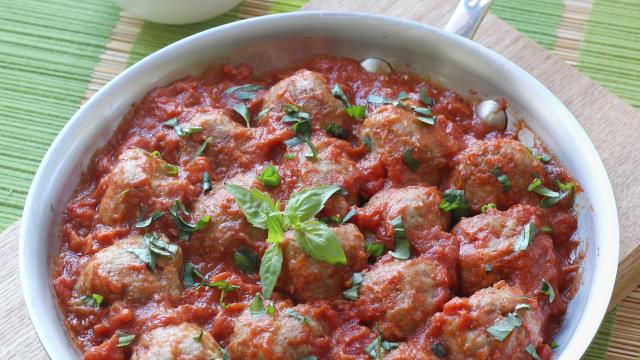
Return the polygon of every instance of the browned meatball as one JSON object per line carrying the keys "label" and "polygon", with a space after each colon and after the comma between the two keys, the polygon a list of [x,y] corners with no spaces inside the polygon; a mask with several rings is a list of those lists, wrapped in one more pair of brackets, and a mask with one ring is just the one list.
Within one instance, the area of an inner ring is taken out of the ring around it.
{"label": "browned meatball", "polygon": [[166,162],[159,157],[138,148],[131,148],[124,151],[120,156],[115,166],[111,172],[100,185],[107,187],[98,208],[98,222],[107,225],[114,225],[133,222],[139,215],[142,208],[157,210],[166,210],[177,200],[182,199],[188,184],[178,173],[172,173],[180,170],[176,167],[167,166]]}
{"label": "browned meatball", "polygon": [[[189,247],[214,254],[232,253],[239,248],[244,247],[257,251],[265,248],[266,231],[255,227],[249,223],[232,195],[225,188],[223,183],[215,185],[209,193],[201,196],[196,200],[192,214],[192,219],[199,219],[205,216],[211,216],[210,222],[203,228],[192,235],[191,240],[188,244]],[[248,173],[234,177],[226,182],[260,190],[264,190],[254,174]]]}
{"label": "browned meatball", "polygon": [[[448,136],[445,129],[437,123],[433,125],[427,125],[417,120],[415,115],[409,110],[395,106],[387,105],[378,108],[367,116],[360,129],[360,139],[370,139],[373,164],[378,163],[382,164],[389,179],[395,186],[424,183],[430,185],[438,185],[441,180],[443,169],[447,168],[449,160],[461,149],[462,143]],[[411,169],[403,156],[407,150],[416,161],[415,169]]]}
{"label": "browned meatball", "polygon": [[317,159],[310,159],[305,156],[308,151],[307,145],[302,144],[286,151],[294,157],[290,159],[284,158],[279,168],[282,181],[278,190],[282,200],[288,199],[292,192],[325,185],[339,186],[346,191],[347,195],[336,193],[325,205],[325,213],[329,216],[337,214],[345,215],[351,205],[355,204],[358,198],[359,188],[359,181],[358,170],[355,163],[349,155],[352,145],[344,141],[328,137],[314,137],[313,141],[318,151]]}
{"label": "browned meatball", "polygon": [[325,348],[329,341],[328,336],[330,332],[328,325],[322,319],[324,312],[329,311],[327,305],[307,305],[303,304],[291,307],[284,303],[276,305],[276,310],[273,315],[262,315],[254,316],[247,309],[235,320],[233,333],[229,339],[227,350],[231,359],[262,360],[299,360],[306,356],[319,355],[320,349]]}
{"label": "browned meatball", "polygon": [[[545,173],[543,164],[534,158],[525,146],[514,140],[499,139],[476,142],[456,157],[454,169],[444,187],[464,190],[467,202],[470,209],[475,212],[480,212],[481,207],[488,203],[494,203],[499,209],[504,210],[515,204],[524,202],[535,203],[537,196],[527,190],[528,185],[537,177],[543,178]],[[510,183],[510,186],[500,182],[497,176],[502,174],[506,175]]]}
{"label": "browned meatball", "polygon": [[346,224],[332,228],[341,243],[347,259],[347,266],[338,266],[316,261],[304,252],[297,244],[294,239],[294,231],[289,231],[285,234],[282,244],[284,250],[283,273],[280,278],[281,287],[294,296],[298,301],[305,302],[316,299],[335,299],[340,297],[346,282],[350,279],[353,272],[361,271],[367,265],[367,255],[364,250],[364,238],[356,226],[352,224]]}
{"label": "browned meatball", "polygon": [[[532,347],[543,346],[540,330],[540,324],[534,315],[536,300],[527,297],[517,288],[508,286],[502,281],[493,287],[484,289],[477,292],[469,298],[454,298],[446,304],[441,312],[436,314],[431,318],[426,347],[440,346],[446,353],[447,359],[467,359],[471,358],[494,359],[532,359],[525,349],[530,343]],[[515,326],[502,341],[492,335],[492,327],[503,324],[508,321],[522,324]],[[515,308],[520,305],[519,310]]]}
{"label": "browned meatball", "polygon": [[376,233],[377,237],[391,245],[393,244],[393,226],[391,222],[399,216],[402,216],[402,221],[407,237],[411,240],[415,239],[428,230],[447,230],[450,220],[450,214],[442,212],[439,207],[442,197],[437,187],[410,186],[403,188],[382,190],[372,197],[358,214],[357,219],[358,225]]}
{"label": "browned meatball", "polygon": [[408,260],[397,260],[387,255],[380,260],[368,271],[363,274],[364,280],[359,291],[359,297],[355,305],[358,317],[371,325],[377,324],[384,338],[390,340],[403,340],[412,335],[418,327],[422,326],[430,316],[440,310],[442,306],[449,298],[449,278],[446,268],[424,256],[419,257]]}
{"label": "browned meatball", "polygon": [[183,323],[179,325],[174,325],[158,328],[144,334],[135,343],[131,357],[132,360],[222,360],[223,356],[220,346],[207,332],[202,330],[198,325],[191,323]]}
{"label": "browned meatball", "polygon": [[[102,295],[106,301],[110,303],[119,300],[138,302],[143,302],[156,297],[167,297],[174,301],[180,296],[181,288],[182,250],[176,246],[176,252],[171,256],[154,256],[157,260],[155,271],[151,270],[147,264],[128,250],[133,249],[144,249],[148,246],[142,236],[131,236],[117,241],[112,245],[94,254],[84,266],[76,283],[76,289],[80,295],[88,295],[95,293]],[[169,239],[165,235],[156,233],[159,240],[169,244]]]}
{"label": "browned meatball", "polygon": [[515,251],[515,246],[519,241],[527,224],[533,223],[538,230],[543,225],[538,217],[536,207],[517,205],[506,211],[490,210],[486,213],[462,219],[451,232],[460,239],[460,251],[459,258],[461,289],[464,294],[470,295],[478,290],[492,285],[500,280],[506,280],[509,284],[519,287],[529,295],[533,295],[539,290],[542,280],[546,280],[557,289],[562,275],[562,266],[553,249],[553,243],[550,237],[540,231],[533,237],[525,250]]}
{"label": "browned meatball", "polygon": [[264,119],[280,122],[286,105],[294,105],[298,107],[300,111],[308,113],[311,118],[311,122],[313,130],[324,130],[327,125],[334,123],[344,128],[348,127],[349,118],[345,111],[342,102],[333,96],[325,78],[321,74],[306,70],[300,70],[289,77],[282,80],[276,84],[269,90],[264,99],[263,109],[269,109],[269,116],[264,117]]}

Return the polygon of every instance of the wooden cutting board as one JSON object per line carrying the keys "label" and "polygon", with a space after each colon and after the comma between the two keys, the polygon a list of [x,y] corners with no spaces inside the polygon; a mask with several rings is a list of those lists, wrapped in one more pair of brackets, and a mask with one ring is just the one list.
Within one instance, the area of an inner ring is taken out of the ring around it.
{"label": "wooden cutting board", "polygon": [[[613,185],[618,207],[621,233],[620,244],[620,263],[616,286],[611,304],[618,304],[640,281],[640,249],[640,238],[634,235],[640,232],[640,186],[636,184],[636,176],[640,174],[637,163],[640,163],[640,113],[624,102],[539,46],[494,16],[488,15],[476,36],[475,40],[508,58],[536,77],[564,102],[589,134],[603,160]],[[18,254],[18,222],[0,234],[0,274],[0,325],[0,359],[43,359],[47,357],[36,336],[25,308],[19,283],[17,255]],[[303,8],[307,10],[332,10],[369,12],[401,17],[443,27],[455,7],[457,0],[402,0],[398,1],[340,0],[312,0]],[[115,74],[102,74],[90,87],[98,87]],[[125,67],[127,55],[124,51],[122,64],[118,63],[120,71]]]}

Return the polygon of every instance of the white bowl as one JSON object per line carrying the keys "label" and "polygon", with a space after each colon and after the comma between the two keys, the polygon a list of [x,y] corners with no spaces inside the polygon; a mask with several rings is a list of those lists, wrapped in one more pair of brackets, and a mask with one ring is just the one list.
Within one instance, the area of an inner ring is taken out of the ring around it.
{"label": "white bowl", "polygon": [[136,16],[149,21],[165,24],[186,24],[198,22],[206,20],[222,14],[230,10],[243,0],[113,0],[117,5],[124,10]]}
{"label": "white bowl", "polygon": [[[473,88],[482,96],[504,96],[532,130],[539,135],[585,190],[576,198],[581,246],[584,256],[581,267],[580,288],[570,305],[564,323],[556,338],[560,346],[556,351],[560,359],[578,359],[588,346],[604,316],[614,284],[618,255],[618,222],[613,193],[602,163],[593,145],[576,120],[557,98],[529,74],[499,55],[469,40],[420,23],[367,14],[324,12],[302,12],[255,18],[218,27],[192,36],[160,50],[131,67],[105,86],[78,111],[60,133],[45,156],[34,178],[25,206],[20,233],[20,272],[27,306],[35,328],[46,350],[53,359],[69,359],[80,354],[66,333],[52,286],[52,266],[59,247],[58,233],[62,210],[75,187],[93,152],[107,141],[131,104],[153,88],[199,72],[211,62],[250,63],[259,71],[281,67],[314,54],[331,54],[361,59],[379,56],[401,70],[409,62],[414,71],[427,75],[446,86],[463,93]],[[53,215],[50,210],[50,203],[56,209]]]}

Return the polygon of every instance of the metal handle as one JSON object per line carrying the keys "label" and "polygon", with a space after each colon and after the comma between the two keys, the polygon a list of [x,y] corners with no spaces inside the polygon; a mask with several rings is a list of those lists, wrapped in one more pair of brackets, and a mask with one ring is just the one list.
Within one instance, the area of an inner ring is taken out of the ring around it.
{"label": "metal handle", "polygon": [[479,26],[492,4],[494,0],[461,0],[455,10],[453,14],[444,28],[444,30],[455,33],[461,36],[471,39],[475,34]]}

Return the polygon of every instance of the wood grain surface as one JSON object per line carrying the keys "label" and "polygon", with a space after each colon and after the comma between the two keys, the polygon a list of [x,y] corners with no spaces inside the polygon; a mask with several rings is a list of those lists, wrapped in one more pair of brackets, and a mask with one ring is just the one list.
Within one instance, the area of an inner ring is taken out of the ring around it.
{"label": "wood grain surface", "polygon": [[[618,208],[621,232],[620,247],[620,266],[612,304],[617,304],[640,283],[640,239],[633,234],[640,232],[640,186],[636,185],[635,175],[639,174],[638,165],[640,161],[640,113],[630,106],[530,40],[494,16],[488,15],[476,36],[475,40],[508,58],[536,77],[564,102],[588,133],[602,157],[613,185]],[[0,265],[0,322],[4,331],[0,332],[0,359],[47,359],[46,355],[34,331],[25,307],[22,293],[20,289],[18,269],[18,222],[0,234],[0,256],[3,260]],[[392,1],[342,0],[312,0],[303,8],[307,10],[338,10],[371,12],[406,18],[442,27],[455,7],[457,0],[429,1],[414,0]],[[117,66],[105,69],[96,68],[94,80],[87,90],[87,96],[91,95],[103,84],[115,75]],[[126,32],[135,32],[139,30],[140,22],[121,15],[125,22],[114,30],[117,42],[127,37]],[[639,310],[640,289],[622,303],[623,312]],[[126,62],[126,44],[107,51],[122,51]],[[118,54],[107,53],[108,59],[117,58]]]}

